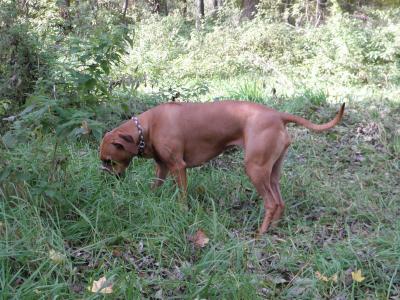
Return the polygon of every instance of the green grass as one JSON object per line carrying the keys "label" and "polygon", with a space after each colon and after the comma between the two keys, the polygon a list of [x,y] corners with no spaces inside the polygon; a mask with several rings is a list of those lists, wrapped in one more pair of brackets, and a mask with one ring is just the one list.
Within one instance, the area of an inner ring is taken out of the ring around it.
{"label": "green grass", "polygon": [[[395,133],[396,105],[387,104],[372,110],[353,101],[348,107],[344,121],[332,131],[321,134],[313,134],[300,127],[289,128],[294,141],[287,155],[282,176],[282,193],[287,205],[284,219],[257,242],[252,237],[262,219],[262,203],[243,171],[241,151],[225,154],[203,166],[189,171],[189,212],[183,212],[179,206],[178,193],[171,179],[157,192],[148,188],[155,172],[152,161],[135,159],[126,176],[121,181],[100,172],[96,142],[63,143],[54,151],[54,140],[49,136],[11,150],[2,150],[3,169],[0,186],[0,285],[2,298],[31,299],[55,297],[95,299],[100,296],[87,291],[91,282],[105,276],[114,282],[114,293],[107,298],[149,298],[153,297],[199,299],[318,299],[322,298],[371,299],[394,299],[400,295],[400,249],[398,137]],[[321,92],[306,91],[302,94],[276,102],[271,98],[266,99],[271,105],[320,120],[330,119],[339,106],[327,103],[327,95]],[[211,240],[205,247],[197,250],[187,238],[201,228]],[[359,283],[352,280],[351,271],[361,270],[365,280]],[[63,262],[57,263],[49,257],[51,249],[60,254]],[[337,282],[318,280],[317,271],[330,279],[336,274]],[[367,131],[371,122],[377,122],[378,133]],[[380,119],[383,112],[389,117]]]}
{"label": "green grass", "polygon": [[[135,158],[124,179],[118,180],[99,171],[98,144],[89,139],[56,143],[53,130],[58,124],[32,117],[28,130],[15,122],[15,131],[25,133],[23,141],[10,150],[0,142],[0,298],[5,299],[162,299],[400,299],[400,155],[399,30],[399,15],[397,11],[382,13],[381,22],[356,20],[350,15],[333,15],[320,27],[291,28],[281,23],[271,23],[260,18],[237,27],[233,12],[225,21],[198,31],[176,14],[161,18],[145,18],[136,24],[134,45],[123,57],[124,64],[114,66],[109,75],[113,79],[133,78],[134,84],[114,88],[108,101],[96,108],[96,120],[109,129],[130,116],[169,99],[179,93],[181,101],[204,101],[238,99],[258,102],[280,110],[296,114],[320,123],[330,120],[342,103],[347,102],[343,122],[329,132],[314,134],[301,127],[287,126],[293,141],[285,160],[281,182],[282,195],[286,203],[286,211],[279,225],[270,229],[259,241],[252,238],[263,217],[263,203],[244,174],[241,151],[224,154],[203,166],[189,171],[188,201],[190,209],[185,213],[179,205],[179,192],[170,179],[159,190],[151,191],[150,184],[154,175],[154,162]],[[113,282],[113,294],[107,296],[91,293],[87,288],[103,275]],[[201,228],[211,240],[204,248],[197,249],[188,238]],[[360,269],[365,280],[360,282],[353,281],[351,273]],[[52,94],[42,98],[48,100],[56,97]]]}

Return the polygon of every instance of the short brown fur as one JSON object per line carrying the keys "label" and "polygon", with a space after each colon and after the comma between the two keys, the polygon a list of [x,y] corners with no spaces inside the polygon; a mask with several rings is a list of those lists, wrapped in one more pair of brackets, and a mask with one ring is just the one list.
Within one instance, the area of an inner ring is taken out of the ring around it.
{"label": "short brown fur", "polygon": [[[296,123],[310,129],[318,132],[330,129],[341,121],[344,111],[344,103],[334,119],[327,123],[320,125],[314,124],[304,118],[276,111],[259,104],[239,101],[222,101],[210,103],[168,103],[157,106],[137,116],[143,128],[144,137],[146,144],[143,156],[147,158],[153,158],[156,163],[156,176],[154,187],[161,186],[169,172],[172,175],[185,196],[187,187],[186,169],[200,165],[215,157],[229,147],[235,145],[243,147],[245,152],[244,160],[246,173],[264,201],[265,212],[263,222],[259,229],[259,234],[265,233],[272,222],[276,221],[281,217],[284,210],[284,203],[281,196],[279,182],[282,163],[284,156],[291,141],[286,129],[286,123]],[[128,166],[131,160],[138,152],[139,133],[134,122],[129,120],[105,135],[100,147],[100,158],[103,162],[102,168],[120,176]]]}

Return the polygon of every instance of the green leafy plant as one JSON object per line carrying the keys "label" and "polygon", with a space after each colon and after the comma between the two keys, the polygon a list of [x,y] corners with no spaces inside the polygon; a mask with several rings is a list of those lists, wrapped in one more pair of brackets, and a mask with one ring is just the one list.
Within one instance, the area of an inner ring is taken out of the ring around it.
{"label": "green leafy plant", "polygon": [[99,141],[104,125],[96,120],[96,113],[101,103],[107,101],[111,96],[109,92],[110,71],[121,62],[121,58],[131,41],[130,34],[126,25],[114,26],[112,30],[105,32],[103,28],[98,28],[89,35],[85,36],[75,35],[71,33],[59,47],[64,48],[58,54],[53,56],[46,74],[36,82],[36,89],[27,100],[26,108],[17,117],[10,130],[4,138],[8,145],[14,145],[17,141],[34,135],[40,131],[47,131],[54,132],[60,138],[73,138],[91,134]]}
{"label": "green leafy plant", "polygon": [[253,101],[251,102],[265,103],[266,101],[266,97],[265,92],[263,87],[259,82],[255,81],[244,81],[246,82],[240,84],[235,90],[229,91],[227,97],[229,99],[244,100]]}

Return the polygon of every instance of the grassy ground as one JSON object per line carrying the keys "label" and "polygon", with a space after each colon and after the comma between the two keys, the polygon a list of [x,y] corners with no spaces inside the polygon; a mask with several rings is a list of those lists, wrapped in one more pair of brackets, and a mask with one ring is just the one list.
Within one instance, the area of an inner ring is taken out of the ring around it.
{"label": "grassy ground", "polygon": [[[158,191],[150,191],[149,185],[154,175],[153,162],[135,158],[126,177],[120,181],[98,171],[97,144],[90,141],[75,143],[61,143],[54,152],[54,140],[47,135],[33,143],[19,146],[11,151],[3,151],[0,193],[0,286],[2,298],[27,299],[50,298],[79,298],[92,299],[102,297],[87,290],[92,282],[104,276],[113,282],[113,293],[106,298],[263,299],[400,299],[400,237],[399,140],[393,135],[399,123],[398,103],[391,101],[377,103],[373,106],[351,101],[348,105],[344,121],[329,133],[313,134],[302,128],[292,126],[289,130],[294,140],[286,159],[282,179],[282,193],[287,205],[284,219],[257,242],[252,236],[262,219],[262,203],[243,171],[241,151],[224,154],[206,165],[189,171],[189,212],[183,212],[178,204],[178,193],[171,180]],[[307,93],[295,98],[267,98],[267,104],[323,122],[335,114],[338,104],[330,105],[323,95]],[[203,248],[196,248],[187,238],[199,229],[203,230],[211,241]],[[351,272],[361,271],[366,280],[359,282],[352,279]],[[241,97],[251,94],[248,88],[237,88],[234,95]]]}

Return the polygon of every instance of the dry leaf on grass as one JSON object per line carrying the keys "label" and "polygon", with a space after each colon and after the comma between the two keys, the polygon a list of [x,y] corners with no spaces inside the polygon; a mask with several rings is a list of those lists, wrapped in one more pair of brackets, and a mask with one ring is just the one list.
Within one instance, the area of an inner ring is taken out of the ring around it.
{"label": "dry leaf on grass", "polygon": [[61,264],[65,262],[66,258],[67,257],[63,254],[54,250],[55,249],[51,249],[49,252],[49,257],[53,262],[57,264]]}
{"label": "dry leaf on grass", "polygon": [[361,282],[364,281],[365,277],[362,276],[361,270],[357,270],[356,272],[351,272],[352,278],[353,280],[357,282]]}
{"label": "dry leaf on grass", "polygon": [[318,271],[315,274],[317,279],[321,280],[322,281],[327,282],[331,281],[336,283],[338,279],[337,275],[336,273],[330,277],[328,277],[322,274]]}
{"label": "dry leaf on grass", "polygon": [[163,299],[163,290],[161,289],[157,291],[154,296],[155,299]]}
{"label": "dry leaf on grass", "polygon": [[2,235],[5,231],[5,224],[2,222],[0,222],[0,235]]}
{"label": "dry leaf on grass", "polygon": [[269,282],[273,283],[275,285],[282,284],[287,282],[287,280],[280,275],[273,274],[269,274],[265,276],[265,279]]}
{"label": "dry leaf on grass", "polygon": [[112,287],[112,283],[107,281],[106,277],[101,277],[99,280],[95,281],[93,281],[93,283],[90,289],[91,292],[95,293],[99,293],[108,294],[113,292]]}
{"label": "dry leaf on grass", "polygon": [[329,280],[329,278],[324,275],[323,275],[319,272],[317,271],[315,274],[317,278],[318,279],[322,281],[328,282]]}
{"label": "dry leaf on grass", "polygon": [[288,299],[292,299],[305,298],[300,296],[302,296],[306,293],[312,289],[314,282],[311,278],[305,278],[297,277],[297,278],[293,280],[292,285],[287,291],[287,297]]}
{"label": "dry leaf on grass", "polygon": [[115,257],[120,257],[122,256],[122,252],[121,249],[115,248],[117,249],[113,249],[112,251],[112,255]]}
{"label": "dry leaf on grass", "polygon": [[206,243],[207,245],[209,241],[209,239],[201,229],[199,229],[193,236],[189,236],[189,241],[193,242],[195,246],[201,248],[205,247]]}
{"label": "dry leaf on grass", "polygon": [[85,119],[82,123],[81,128],[82,134],[85,135],[89,134],[91,133],[91,129],[89,128],[88,123]]}

